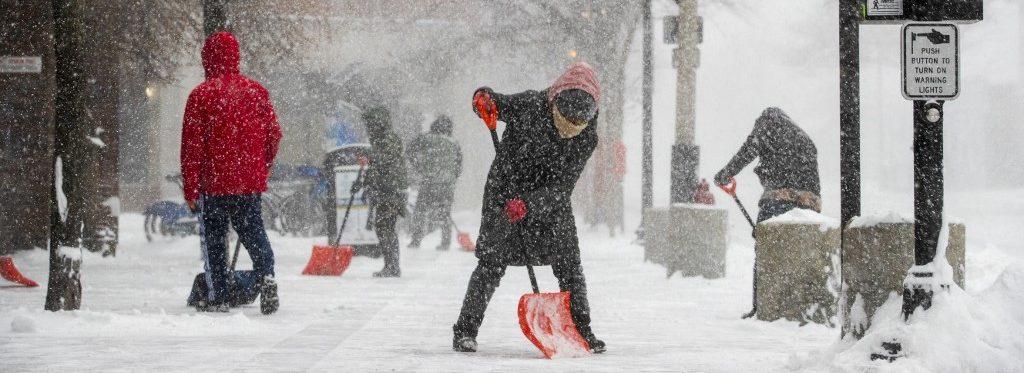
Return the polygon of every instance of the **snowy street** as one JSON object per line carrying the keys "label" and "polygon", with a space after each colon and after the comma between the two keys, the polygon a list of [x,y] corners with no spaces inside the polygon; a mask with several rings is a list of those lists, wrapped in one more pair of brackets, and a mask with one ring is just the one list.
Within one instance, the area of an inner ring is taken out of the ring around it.
{"label": "snowy street", "polygon": [[[313,244],[324,239],[271,236],[277,255],[277,270],[281,285],[282,309],[274,316],[262,316],[257,305],[237,309],[226,315],[199,314],[184,305],[194,274],[201,270],[196,236],[147,244],[141,232],[141,216],[123,215],[122,248],[114,260],[85,255],[83,271],[83,311],[54,314],[41,309],[46,287],[5,289],[0,301],[0,361],[10,372],[75,370],[132,371],[207,371],[223,369],[257,371],[523,371],[535,370],[612,371],[756,371],[782,367],[791,353],[825,347],[837,339],[838,330],[789,322],[768,323],[738,319],[749,308],[752,253],[748,242],[731,246],[727,279],[718,280],[666,278],[662,267],[642,262],[642,247],[630,244],[631,235],[607,239],[607,233],[581,228],[583,257],[591,298],[595,333],[610,345],[606,354],[583,358],[547,360],[520,333],[515,309],[519,296],[530,289],[524,267],[511,267],[490,306],[479,339],[481,351],[470,355],[451,351],[451,327],[457,316],[468,278],[477,260],[470,254],[456,250],[441,253],[432,249],[403,250],[403,278],[396,280],[373,279],[369,274],[379,269],[381,260],[357,257],[342,278],[300,276]],[[30,277],[46,280],[46,251],[33,251],[19,257]],[[542,291],[558,288],[547,267],[538,270]],[[435,247],[438,238],[433,234],[424,243],[425,249]],[[249,264],[243,253],[239,267]]]}

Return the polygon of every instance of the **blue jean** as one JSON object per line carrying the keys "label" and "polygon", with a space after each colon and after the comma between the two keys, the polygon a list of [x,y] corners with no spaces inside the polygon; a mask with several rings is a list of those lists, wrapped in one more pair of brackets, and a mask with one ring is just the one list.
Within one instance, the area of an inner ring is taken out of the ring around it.
{"label": "blue jean", "polygon": [[[224,303],[228,298],[228,254],[227,238],[229,225],[234,228],[253,262],[253,270],[259,279],[269,276],[274,276],[274,255],[264,228],[261,213],[261,196],[257,194],[246,195],[202,196],[200,202],[200,234],[206,273],[206,281],[210,291],[208,300],[211,304]],[[259,286],[258,282],[252,286]]]}

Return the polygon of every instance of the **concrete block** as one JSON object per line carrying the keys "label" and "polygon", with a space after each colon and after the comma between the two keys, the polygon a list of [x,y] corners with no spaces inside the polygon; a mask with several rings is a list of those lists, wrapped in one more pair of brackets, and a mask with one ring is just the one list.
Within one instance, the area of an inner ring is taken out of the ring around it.
{"label": "concrete block", "polygon": [[[843,335],[849,334],[859,339],[870,326],[870,321],[876,311],[888,298],[890,294],[901,295],[903,290],[903,281],[914,261],[914,236],[912,219],[891,215],[882,217],[855,218],[846,229],[842,266],[843,288]],[[966,229],[963,224],[949,224],[950,235],[946,252],[946,258],[953,269],[953,281],[962,288],[965,286],[965,257]]]}
{"label": "concrete block", "polygon": [[668,277],[679,271],[684,277],[701,276],[708,278],[720,278],[725,275],[727,242],[727,214],[725,210],[706,205],[686,204],[675,204],[667,208],[654,208],[646,210],[644,223],[645,241],[645,260],[666,266]]}
{"label": "concrete block", "polygon": [[759,224],[756,228],[756,256],[755,263],[757,315],[758,319],[768,321],[784,319],[806,323],[816,323],[833,326],[838,306],[839,284],[839,255],[840,239],[837,221],[809,210],[798,209]]}

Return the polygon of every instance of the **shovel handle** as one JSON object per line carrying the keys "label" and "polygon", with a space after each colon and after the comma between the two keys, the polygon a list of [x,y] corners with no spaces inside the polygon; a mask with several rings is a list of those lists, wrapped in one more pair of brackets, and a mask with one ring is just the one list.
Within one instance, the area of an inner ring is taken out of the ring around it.
{"label": "shovel handle", "polygon": [[737,181],[731,176],[728,183],[724,184],[720,184],[717,186],[730,196],[736,197]]}
{"label": "shovel handle", "polygon": [[[352,192],[348,201],[342,223],[339,228],[335,237],[330,246],[338,246],[341,238],[342,233],[347,223],[354,200],[356,192]],[[363,157],[359,157],[358,162],[359,160],[360,167],[357,173],[357,177],[354,183],[358,183],[361,181],[367,161]]]}
{"label": "shovel handle", "polygon": [[719,188],[732,197],[735,202],[739,208],[741,212],[752,228],[755,228],[756,226],[753,220],[736,194],[737,184],[736,180],[731,176],[728,183],[724,184],[718,184]]}
{"label": "shovel handle", "polygon": [[[535,272],[532,265],[529,264],[529,259],[528,254],[525,248],[526,247],[522,247],[523,254],[532,288],[534,294],[538,294],[540,293],[538,284],[536,278]],[[497,153],[500,143],[496,130],[490,123],[487,123],[493,144]]]}

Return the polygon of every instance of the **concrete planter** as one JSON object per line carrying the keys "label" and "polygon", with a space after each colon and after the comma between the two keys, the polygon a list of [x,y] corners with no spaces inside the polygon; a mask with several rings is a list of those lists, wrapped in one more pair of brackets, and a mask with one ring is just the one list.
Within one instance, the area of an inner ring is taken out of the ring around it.
{"label": "concrete planter", "polygon": [[722,278],[726,272],[727,228],[727,214],[725,210],[703,205],[677,204],[667,208],[654,208],[646,210],[644,223],[645,241],[644,260],[665,266],[667,271],[667,278],[679,271],[684,277],[701,276],[708,278]]}
{"label": "concrete planter", "polygon": [[757,316],[759,320],[770,321],[784,319],[806,323],[816,323],[834,326],[833,316],[837,313],[839,282],[839,238],[838,222],[812,211],[797,209],[774,219],[767,220],[756,227],[756,286]]}

